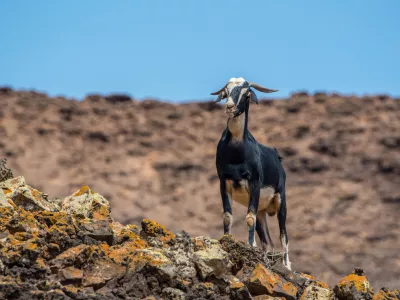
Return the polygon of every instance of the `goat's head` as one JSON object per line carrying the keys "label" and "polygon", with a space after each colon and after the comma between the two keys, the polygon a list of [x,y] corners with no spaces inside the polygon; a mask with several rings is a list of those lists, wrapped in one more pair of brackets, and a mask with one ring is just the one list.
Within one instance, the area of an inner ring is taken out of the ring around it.
{"label": "goat's head", "polygon": [[251,88],[253,88],[261,92],[268,93],[275,92],[278,90],[269,89],[255,83],[246,81],[246,80],[240,77],[241,78],[231,78],[227,84],[222,88],[216,92],[210,94],[213,95],[218,95],[218,97],[215,101],[215,103],[219,102],[226,98],[226,113],[229,118],[236,117],[240,115],[245,111],[247,103],[251,101],[258,104],[258,100],[256,95]]}

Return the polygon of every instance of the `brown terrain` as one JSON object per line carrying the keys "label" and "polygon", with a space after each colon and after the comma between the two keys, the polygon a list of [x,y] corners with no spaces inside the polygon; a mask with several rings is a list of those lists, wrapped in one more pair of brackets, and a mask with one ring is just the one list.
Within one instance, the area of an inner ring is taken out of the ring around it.
{"label": "brown terrain", "polygon": [[[222,235],[222,208],[215,166],[216,145],[226,124],[226,118],[222,106],[207,102],[182,104],[176,105],[153,100],[135,101],[124,95],[101,96],[92,95],[79,102],[61,97],[51,98],[41,93],[1,88],[0,93],[0,156],[8,159],[7,164],[13,171],[15,176],[23,175],[31,186],[47,193],[50,199],[59,198],[63,199],[86,184],[110,201],[113,219],[122,223],[140,224],[143,218],[155,219],[175,233],[182,229],[194,236],[204,235],[219,239]],[[285,100],[264,100],[250,108],[249,128],[258,141],[279,150],[287,173],[288,229],[292,267],[296,271],[310,273],[332,286],[356,267],[364,268],[373,287],[399,288],[400,284],[400,229],[398,216],[400,207],[400,101],[383,95],[359,98],[337,95],[297,93]],[[235,204],[233,233],[237,240],[246,241],[245,208]],[[276,245],[276,251],[280,251],[276,217],[269,219],[270,230]]]}

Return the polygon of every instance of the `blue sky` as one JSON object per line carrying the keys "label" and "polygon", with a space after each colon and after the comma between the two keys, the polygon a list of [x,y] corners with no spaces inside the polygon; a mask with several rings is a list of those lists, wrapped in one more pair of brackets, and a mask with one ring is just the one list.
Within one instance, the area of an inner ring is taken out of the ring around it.
{"label": "blue sky", "polygon": [[89,93],[126,93],[136,98],[153,97],[174,102],[211,99],[209,93],[221,88],[230,77],[242,77],[280,91],[273,96],[284,97],[297,90],[338,92],[357,95],[385,93],[395,96],[400,95],[400,0],[370,1],[366,0],[242,1],[165,1],[137,1],[129,0],[109,1],[95,0],[75,1],[15,0],[0,2],[0,85],[9,85],[18,89],[34,89],[54,95],[63,95],[80,99]]}

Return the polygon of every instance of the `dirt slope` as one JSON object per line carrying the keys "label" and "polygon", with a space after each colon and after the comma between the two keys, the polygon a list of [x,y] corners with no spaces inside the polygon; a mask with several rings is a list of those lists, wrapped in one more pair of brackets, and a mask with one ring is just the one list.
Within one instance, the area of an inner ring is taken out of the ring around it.
{"label": "dirt slope", "polygon": [[[23,174],[33,187],[46,192],[50,198],[67,196],[83,185],[88,185],[110,201],[114,218],[123,223],[139,223],[145,217],[157,220],[173,231],[184,229],[193,236],[203,235],[218,238],[222,235],[222,210],[215,167],[215,148],[227,120],[221,106],[210,103],[195,103],[176,105],[149,100],[138,102],[122,96],[91,96],[80,102],[59,98],[50,98],[41,93],[14,91],[4,88],[0,90],[0,156],[6,156],[15,176]],[[284,157],[284,165],[287,171],[288,227],[292,265],[295,270],[311,273],[331,285],[358,266],[366,270],[372,283],[393,288],[399,285],[394,278],[400,278],[400,228],[398,218],[400,202],[400,101],[383,96],[358,98],[319,94],[315,95],[297,94],[287,100],[265,101],[251,106],[249,128],[258,141],[277,148]],[[246,239],[245,208],[234,205],[234,234],[239,241]],[[275,216],[269,222],[276,248],[280,249]]]}

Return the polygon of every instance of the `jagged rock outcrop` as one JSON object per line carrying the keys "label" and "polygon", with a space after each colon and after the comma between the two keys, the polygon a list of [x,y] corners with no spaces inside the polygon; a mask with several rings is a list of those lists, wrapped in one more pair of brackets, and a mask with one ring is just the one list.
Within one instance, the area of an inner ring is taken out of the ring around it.
{"label": "jagged rock outcrop", "polygon": [[22,176],[0,182],[0,293],[0,299],[291,299],[340,299],[400,299],[399,292],[385,288],[374,294],[364,272],[360,268],[341,280],[334,289],[310,275],[289,271],[281,264],[279,255],[264,255],[259,248],[254,248],[242,242],[237,242],[231,235],[225,235],[218,240],[203,236],[192,238],[184,231],[174,234],[155,221],[144,219],[140,225],[123,225],[112,219],[110,205],[106,199],[85,186],[63,200],[52,200],[26,184]]}

